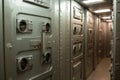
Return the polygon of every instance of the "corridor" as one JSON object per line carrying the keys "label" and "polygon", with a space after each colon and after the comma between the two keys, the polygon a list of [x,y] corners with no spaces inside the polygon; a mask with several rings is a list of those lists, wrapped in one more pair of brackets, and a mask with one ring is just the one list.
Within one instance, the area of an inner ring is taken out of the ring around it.
{"label": "corridor", "polygon": [[109,73],[110,75],[109,70],[110,65],[109,67],[110,63],[110,59],[108,58],[104,58],[98,65],[95,70],[93,73],[92,71],[92,73],[88,79],[86,80],[110,80],[110,76]]}
{"label": "corridor", "polygon": [[0,0],[0,64],[0,80],[120,80],[120,0]]}

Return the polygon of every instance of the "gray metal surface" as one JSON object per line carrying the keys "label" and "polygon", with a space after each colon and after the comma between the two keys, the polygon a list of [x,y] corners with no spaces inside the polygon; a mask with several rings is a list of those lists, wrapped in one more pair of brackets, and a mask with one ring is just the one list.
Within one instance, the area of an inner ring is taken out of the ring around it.
{"label": "gray metal surface", "polygon": [[60,52],[60,80],[66,80],[66,73],[65,68],[66,70],[65,65],[66,67],[66,60],[65,62],[66,55],[65,57],[66,53],[66,41],[65,43],[66,37],[65,39],[66,35],[65,32],[66,34],[66,23],[64,22],[68,22],[66,20],[65,14],[66,16],[66,10],[65,12],[66,8],[67,4],[66,6],[66,0],[60,0],[60,14],[59,12],[60,16],[60,24],[58,25],[60,25],[59,29],[60,37],[60,41],[59,39],[60,43],[60,48],[59,46]]}
{"label": "gray metal surface", "polygon": [[82,80],[83,78],[83,55],[84,55],[83,51],[83,47],[84,41],[83,43],[84,37],[84,10],[82,6],[77,2],[73,0],[71,2],[71,80]]}
{"label": "gray metal surface", "polygon": [[52,54],[53,58],[54,70],[53,80],[60,80],[60,64],[57,63],[60,63],[60,49],[59,51],[60,44],[59,39],[60,41],[60,35],[59,30],[60,24],[59,26],[60,22],[60,14],[59,16],[60,10],[60,4],[59,6],[60,2],[59,1],[61,0],[52,0],[53,5],[52,6],[52,10],[53,8],[52,13],[53,14],[51,14],[53,18],[53,19],[52,23],[53,27],[52,29],[53,33],[54,34],[52,39],[54,44],[52,44],[53,46],[53,52],[52,50],[53,54],[53,56]]}
{"label": "gray metal surface", "polygon": [[65,68],[66,79],[64,80],[71,80],[71,75],[70,70],[71,72],[71,65],[70,67],[71,63],[71,54],[70,54],[72,49],[71,46],[71,42],[70,44],[71,40],[71,34],[70,36],[71,32],[71,21],[70,23],[71,19],[70,15],[71,16],[70,8],[71,9],[70,5],[71,7],[70,3],[71,5],[70,1],[72,0],[67,0],[66,3],[67,6],[66,9],[67,10],[65,15],[66,17],[66,21],[65,22],[66,24],[65,28],[66,28],[65,32],[66,36],[65,37],[66,41],[65,39],[66,45],[66,53],[65,51],[66,55],[65,53],[66,60],[65,58],[66,64],[65,62],[66,70]]}
{"label": "gray metal surface", "polygon": [[[42,1],[26,0],[4,0],[4,6],[5,10],[4,14],[5,22],[4,21],[5,27],[5,50],[6,76],[6,80],[52,80],[59,80],[59,41],[58,43],[59,39],[59,15],[58,16],[59,10],[59,5],[54,4],[56,3],[59,4],[59,0],[49,0],[51,1],[44,0],[41,2]],[[57,10],[58,12],[55,11]]]}
{"label": "gray metal surface", "polygon": [[98,52],[97,54],[98,48],[98,37],[99,31],[98,33],[99,24],[99,20],[98,16],[95,16],[95,45],[94,49],[95,47],[94,52],[94,69],[95,69],[98,63]]}
{"label": "gray metal surface", "polygon": [[1,62],[0,67],[0,80],[4,80],[4,59],[3,46],[3,13],[2,15],[3,11],[2,12],[3,9],[2,4],[2,0],[0,2],[0,64]]}
{"label": "gray metal surface", "polygon": [[[101,59],[103,54],[100,54],[106,49],[100,48],[104,46],[102,45],[99,46],[99,43],[103,44],[104,43],[104,39],[106,34],[102,28],[105,27],[101,20],[96,16],[96,19],[94,18],[95,16],[90,12],[86,9],[85,9],[77,2],[81,2],[78,0],[4,0],[4,13],[5,43],[5,62],[6,80],[86,80],[86,75],[87,73],[87,77],[93,70],[95,64],[99,63],[99,58]],[[4,65],[0,66],[0,80],[3,80],[4,74],[2,71],[4,67],[1,66],[5,65],[3,63],[3,41],[2,34],[3,36],[2,27],[2,7],[0,7],[0,41],[0,63]],[[96,26],[94,22],[98,18],[98,21],[96,21]],[[100,36],[103,39],[99,41]],[[2,4],[0,1],[0,6],[2,6]],[[97,40],[95,43],[94,39]],[[103,33],[100,31],[103,30]],[[50,31],[49,29],[50,26]],[[93,44],[96,43],[95,45]],[[97,49],[96,51],[94,50]]]}
{"label": "gray metal surface", "polygon": [[116,32],[119,27],[118,28],[119,24],[119,23],[117,19],[118,15],[117,9],[118,3],[117,5],[117,0],[114,0],[113,3],[113,12],[112,16],[113,22],[113,41],[111,41],[112,43],[112,50],[111,55],[112,53],[111,57],[112,59],[111,63],[112,61],[111,66],[111,80],[117,80],[117,78],[118,78],[116,74],[118,73],[116,71],[118,70],[115,69],[117,65],[116,64],[116,60],[118,55],[116,55],[120,53],[118,52],[117,54],[117,50],[120,50],[116,48],[118,47],[117,43],[118,45],[119,41],[117,41],[117,34],[119,34],[119,30],[118,32]]}
{"label": "gray metal surface", "polygon": [[70,44],[71,46],[70,39],[70,0],[60,0],[60,14],[59,12],[60,16],[60,28],[59,26],[60,32],[60,41],[59,39],[60,43],[60,49],[59,47],[60,51],[60,80],[70,80],[71,79],[70,74],[70,70],[71,72],[70,67],[70,51],[71,53],[70,49],[71,51],[70,47],[71,49]]}
{"label": "gray metal surface", "polygon": [[87,76],[87,68],[86,70],[87,66],[86,67],[87,63],[87,46],[88,48],[87,43],[87,26],[86,28],[87,24],[87,10],[86,8],[84,14],[85,12],[85,18],[84,27],[85,25],[84,30],[84,36],[85,34],[84,39],[84,76],[83,80],[86,80],[87,79],[86,74]]}
{"label": "gray metal surface", "polygon": [[114,38],[112,39],[114,39],[113,43],[113,47],[114,47],[112,51],[114,55],[113,54],[112,66],[113,70],[112,73],[113,71],[112,76],[112,80],[119,80],[120,78],[119,74],[120,76],[120,53],[119,55],[120,51],[120,26],[119,28],[120,24],[120,21],[119,23],[120,17],[120,0],[114,0],[114,11],[113,16],[114,14],[113,19],[114,20],[113,23],[114,28],[113,26]]}
{"label": "gray metal surface", "polygon": [[90,75],[93,70],[93,66],[94,62],[93,64],[94,56],[94,41],[95,35],[94,37],[95,33],[94,30],[95,32],[94,27],[94,16],[91,12],[87,11],[87,18],[86,16],[87,20],[87,26],[86,24],[87,30],[87,45],[86,43],[87,47],[87,53],[86,58],[87,56],[86,60],[87,58],[86,65],[86,73],[87,77]]}

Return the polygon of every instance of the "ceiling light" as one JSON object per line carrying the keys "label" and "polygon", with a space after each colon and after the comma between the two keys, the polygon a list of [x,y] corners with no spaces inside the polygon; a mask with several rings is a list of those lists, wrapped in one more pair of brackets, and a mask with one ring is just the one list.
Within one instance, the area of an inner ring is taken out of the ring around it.
{"label": "ceiling light", "polygon": [[112,20],[105,20],[108,22],[112,22]]}
{"label": "ceiling light", "polygon": [[93,12],[98,13],[110,12],[112,10],[108,9],[99,9],[101,10],[96,10]]}
{"label": "ceiling light", "polygon": [[102,17],[102,19],[111,19],[111,16],[105,16],[107,17]]}
{"label": "ceiling light", "polygon": [[104,0],[84,0],[83,3],[87,4],[98,3],[104,2]]}

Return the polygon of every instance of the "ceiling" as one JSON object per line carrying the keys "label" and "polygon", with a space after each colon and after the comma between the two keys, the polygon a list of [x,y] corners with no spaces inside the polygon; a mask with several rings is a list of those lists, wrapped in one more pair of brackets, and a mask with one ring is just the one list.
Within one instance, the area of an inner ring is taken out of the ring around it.
{"label": "ceiling", "polygon": [[[82,2],[86,0],[80,0],[80,2],[83,6],[87,8],[92,12],[94,13],[95,10],[104,9],[109,9],[107,8],[111,9],[111,12],[99,13],[96,14],[95,12],[95,14],[101,17],[106,16],[111,16],[112,8],[113,4],[113,0],[105,0],[102,2],[98,2],[94,3],[96,2],[90,4],[86,4]],[[98,1],[99,1],[100,0],[98,0]]]}

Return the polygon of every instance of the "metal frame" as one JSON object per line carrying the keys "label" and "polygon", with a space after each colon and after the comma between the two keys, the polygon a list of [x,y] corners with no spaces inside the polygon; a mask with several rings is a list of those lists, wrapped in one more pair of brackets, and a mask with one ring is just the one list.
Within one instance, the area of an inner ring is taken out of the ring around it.
{"label": "metal frame", "polygon": [[[66,22],[65,24],[66,19],[65,14],[65,10],[66,6],[65,8],[66,4],[66,0],[60,0],[60,11],[61,9],[60,18],[60,29],[59,27],[60,31],[60,80],[65,80],[66,76],[65,71],[65,55],[66,53],[64,52],[66,51],[65,48],[66,50],[65,46],[66,48],[65,43],[66,45],[65,40],[65,35],[66,37],[65,32],[65,28]],[[64,6],[64,7],[63,8],[63,6]]]}
{"label": "metal frame", "polygon": [[84,12],[85,15],[84,16],[85,19],[84,24],[85,28],[84,26],[84,69],[83,80],[86,80],[87,78],[86,73],[87,75],[86,71],[86,67],[87,63],[86,65],[87,61],[87,56],[86,58],[87,54],[87,26],[86,28],[87,24],[87,9],[85,9]]}
{"label": "metal frame", "polygon": [[71,16],[70,8],[70,4],[71,0],[67,0],[69,1],[66,1],[66,7],[67,5],[66,11],[66,15],[65,13],[67,23],[66,21],[66,32],[65,30],[66,38],[65,36],[66,41],[65,39],[66,45],[66,52],[65,56],[66,58],[65,59],[66,63],[65,64],[67,65],[64,65],[68,68],[65,69],[65,73],[66,75],[67,73],[66,78],[65,80],[71,80],[70,74],[71,76],[70,72],[71,70],[70,66],[71,62],[71,57],[70,59],[71,55],[70,56],[71,51],[69,50],[73,49],[71,47],[71,42],[70,44],[71,40],[71,34],[70,36],[71,30],[71,21],[70,14]]}
{"label": "metal frame", "polygon": [[70,51],[71,53],[70,48],[71,48],[70,45],[71,45],[70,42],[70,0],[60,0],[60,14],[59,12],[60,18],[60,27],[59,28],[60,32],[59,30],[60,37],[60,41],[59,39],[60,44],[60,48],[59,46],[60,52],[60,80],[70,80],[71,79],[70,74],[70,70],[71,72],[70,67],[70,62],[71,64],[70,59]]}
{"label": "metal frame", "polygon": [[112,70],[111,75],[112,73],[111,79],[114,80],[119,80],[120,78],[119,74],[120,76],[120,53],[119,55],[120,51],[120,44],[119,46],[120,42],[120,34],[119,36],[120,32],[120,26],[119,28],[120,24],[120,21],[119,23],[120,16],[119,18],[120,14],[119,12],[120,8],[119,10],[120,2],[120,0],[113,0],[114,7],[112,8],[114,8],[113,11],[114,9],[113,16],[114,14],[113,19],[113,45],[112,52],[113,56],[112,65]]}
{"label": "metal frame", "polygon": [[54,71],[53,80],[60,80],[60,63],[59,65],[60,61],[60,48],[59,50],[60,46],[60,41],[59,43],[60,37],[60,32],[59,34],[60,30],[59,27],[60,29],[60,0],[52,0],[53,5],[52,6],[53,10],[52,14],[53,13],[52,15],[53,19],[52,24],[54,28],[52,29],[53,31],[54,36],[53,37],[53,43],[55,43],[51,45],[53,45],[53,63],[55,66],[54,67]]}
{"label": "metal frame", "polygon": [[2,8],[3,4],[2,5],[3,1],[2,3],[3,0],[0,0],[0,80],[4,80],[4,55],[3,48],[4,50],[3,45],[3,6]]}
{"label": "metal frame", "polygon": [[93,18],[94,20],[93,26],[94,24],[93,28],[94,26],[94,45],[93,49],[94,47],[93,52],[93,70],[95,70],[95,65],[96,67],[95,62],[96,64],[96,58],[95,60],[96,56],[96,33],[97,25],[96,27],[97,19],[96,21],[97,16],[95,14]]}

